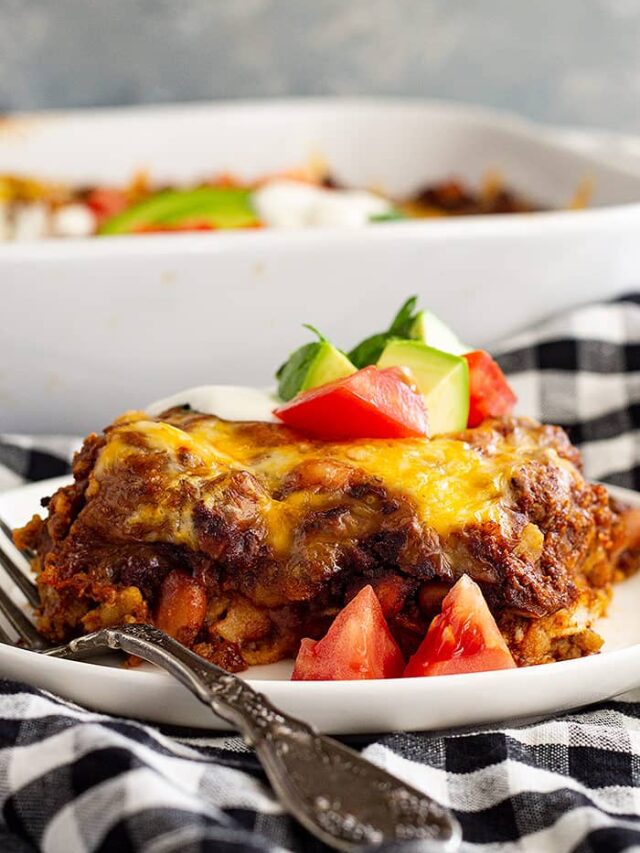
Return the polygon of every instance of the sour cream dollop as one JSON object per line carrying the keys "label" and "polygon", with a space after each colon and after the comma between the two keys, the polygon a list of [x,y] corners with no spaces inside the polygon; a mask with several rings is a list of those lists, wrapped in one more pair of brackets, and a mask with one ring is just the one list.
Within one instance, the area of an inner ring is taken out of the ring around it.
{"label": "sour cream dollop", "polygon": [[392,211],[392,205],[388,200],[367,191],[348,189],[330,189],[290,180],[278,180],[269,183],[254,192],[253,203],[259,217],[268,227],[283,228],[328,227],[359,227],[367,224],[372,217],[386,214]]}
{"label": "sour cream dollop", "polygon": [[186,389],[164,399],[154,402],[145,408],[148,413],[155,416],[173,407],[188,405],[194,410],[204,414],[215,415],[223,419],[233,421],[258,421],[277,422],[272,410],[280,403],[273,389],[262,389],[250,387],[223,385],[207,385]]}
{"label": "sour cream dollop", "polygon": [[61,207],[52,214],[51,221],[52,230],[54,235],[60,237],[87,237],[94,233],[96,225],[96,218],[92,211],[87,205],[74,203],[65,205]]}

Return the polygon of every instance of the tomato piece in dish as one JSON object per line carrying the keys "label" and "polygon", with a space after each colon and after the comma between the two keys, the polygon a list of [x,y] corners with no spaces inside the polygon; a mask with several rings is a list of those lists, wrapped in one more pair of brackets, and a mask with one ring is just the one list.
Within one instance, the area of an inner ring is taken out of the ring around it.
{"label": "tomato piece in dish", "polygon": [[380,370],[372,365],[346,377],[299,394],[291,401],[275,410],[274,414],[286,424],[318,439],[339,441],[360,438],[402,438],[428,435],[428,418],[422,395],[413,387],[405,373],[397,367]]}
{"label": "tomato piece in dish", "polygon": [[516,664],[477,584],[464,574],[445,597],[440,614],[434,618],[422,643],[407,665],[404,675],[409,677],[457,674],[501,669],[514,668]]}
{"label": "tomato piece in dish", "polygon": [[139,225],[133,229],[135,233],[145,234],[150,233],[166,233],[186,231],[209,231],[216,230],[215,226],[205,220],[187,220],[179,224],[171,225],[166,225],[159,223],[143,224]]}
{"label": "tomato piece in dish", "polygon": [[401,652],[391,634],[373,588],[369,585],[363,588],[337,615],[325,636],[320,640],[302,639],[291,680],[355,680],[400,677],[405,666]]}
{"label": "tomato piece in dish", "polygon": [[205,589],[196,579],[184,572],[175,569],[165,576],[161,586],[155,617],[155,625],[166,633],[188,646],[193,643],[202,626],[206,615],[207,599]]}
{"label": "tomato piece in dish", "polygon": [[469,369],[470,403],[468,422],[468,427],[475,427],[481,424],[486,418],[499,417],[510,414],[515,404],[517,399],[499,365],[487,352],[478,350],[468,353],[463,356],[467,361]]}
{"label": "tomato piece in dish", "polygon": [[93,212],[99,223],[120,213],[129,206],[129,201],[125,192],[118,189],[106,187],[97,187],[89,192],[86,198],[86,202]]}

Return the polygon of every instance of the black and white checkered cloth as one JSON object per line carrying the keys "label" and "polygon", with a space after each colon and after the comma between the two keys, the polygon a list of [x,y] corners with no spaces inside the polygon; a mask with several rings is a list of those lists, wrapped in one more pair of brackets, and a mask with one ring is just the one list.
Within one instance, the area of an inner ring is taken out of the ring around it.
{"label": "black and white checkered cloth", "polygon": [[[202,732],[162,729],[87,711],[31,687],[0,681],[0,850],[66,853],[143,851],[147,853],[226,851],[320,851],[325,849],[283,815],[251,750],[237,737],[208,737]],[[439,734],[402,733],[348,740],[366,754],[455,810],[463,827],[465,853],[506,853],[640,851],[640,693],[551,720]],[[558,317],[495,348],[520,397],[522,411],[566,426],[582,448],[589,476],[640,489],[640,297],[630,296],[616,302],[588,306]],[[24,480],[60,475],[65,469],[75,440],[57,438],[35,441],[13,436],[0,441],[0,486],[7,488]]]}

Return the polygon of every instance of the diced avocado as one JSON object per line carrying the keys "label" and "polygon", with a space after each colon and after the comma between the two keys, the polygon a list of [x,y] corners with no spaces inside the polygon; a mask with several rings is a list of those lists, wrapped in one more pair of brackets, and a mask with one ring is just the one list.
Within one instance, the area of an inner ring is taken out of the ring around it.
{"label": "diced avocado", "polygon": [[356,368],[345,355],[312,327],[306,326],[319,336],[319,340],[302,346],[292,354],[288,360],[277,372],[279,396],[286,401],[291,400],[298,393],[342,378],[356,372]]}
{"label": "diced avocado", "polygon": [[392,208],[385,213],[375,214],[369,217],[369,222],[373,223],[382,222],[403,220],[407,218],[403,211],[397,208]]}
{"label": "diced avocado", "polygon": [[233,187],[200,187],[195,189],[183,190],[166,190],[155,194],[104,222],[99,229],[99,233],[112,235],[131,233],[142,227],[164,226],[177,227],[190,221],[205,222],[215,228],[228,229],[247,227],[257,224],[258,220],[251,204],[251,191],[245,188]]}
{"label": "diced avocado", "polygon": [[456,355],[461,355],[470,351],[469,347],[462,343],[452,330],[434,314],[427,310],[421,310],[416,316],[409,331],[409,338],[421,341],[431,347]]}
{"label": "diced avocado", "polygon": [[466,429],[469,410],[469,379],[467,362],[463,358],[428,346],[420,341],[395,339],[388,343],[378,362],[378,368],[386,368],[395,366],[408,368],[425,401],[428,416],[431,436]]}
{"label": "diced avocado", "polygon": [[413,296],[406,300],[397,313],[388,329],[384,332],[377,333],[363,340],[347,354],[349,358],[356,368],[360,369],[370,365],[376,364],[388,342],[393,338],[409,338],[412,325],[416,318],[414,311],[417,301],[417,296]]}
{"label": "diced avocado", "polygon": [[356,369],[346,356],[328,341],[324,341],[320,344],[316,355],[308,369],[300,390],[307,390],[345,377],[355,373]]}

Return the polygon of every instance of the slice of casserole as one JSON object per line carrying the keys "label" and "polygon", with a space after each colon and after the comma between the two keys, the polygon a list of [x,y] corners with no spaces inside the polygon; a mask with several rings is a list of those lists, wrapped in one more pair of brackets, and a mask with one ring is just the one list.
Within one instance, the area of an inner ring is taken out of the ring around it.
{"label": "slice of casserole", "polygon": [[394,635],[407,655],[415,650],[448,589],[463,572],[478,582],[518,664],[527,665],[590,654],[602,644],[591,623],[605,611],[618,565],[634,566],[623,512],[613,505],[604,486],[590,484],[581,475],[579,454],[561,429],[524,420],[488,421],[476,429],[432,439],[370,440],[334,443],[307,440],[280,424],[229,422],[183,409],[172,409],[157,418],[138,412],[125,414],[101,435],[89,435],[74,462],[74,484],[58,490],[48,501],[48,518],[36,517],[15,535],[18,546],[33,548],[41,598],[39,629],[54,642],[114,623],[154,620],[203,656],[233,671],[294,656],[302,637],[320,637],[338,610],[366,584],[373,584]]}

